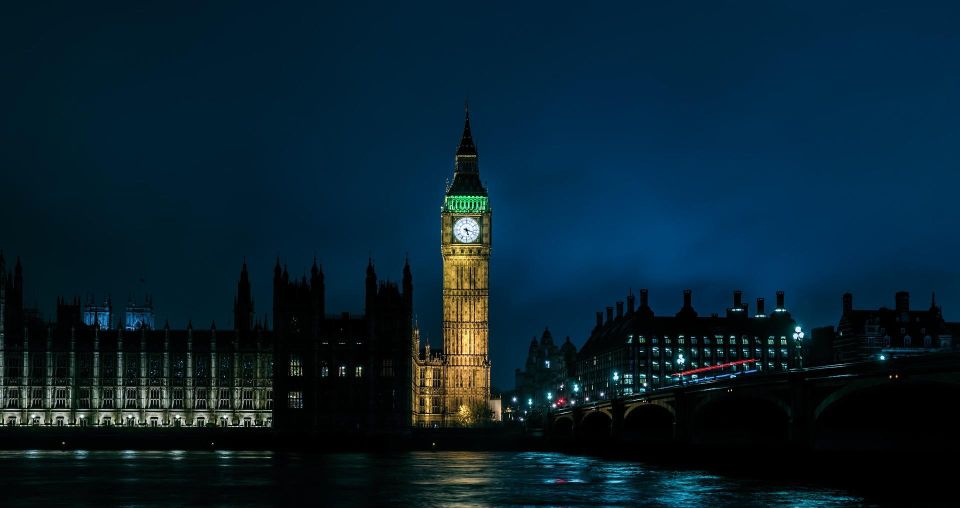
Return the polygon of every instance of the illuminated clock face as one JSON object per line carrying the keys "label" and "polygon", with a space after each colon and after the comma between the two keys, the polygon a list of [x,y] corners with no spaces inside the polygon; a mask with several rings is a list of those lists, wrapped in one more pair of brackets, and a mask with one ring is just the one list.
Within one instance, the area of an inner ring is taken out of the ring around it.
{"label": "illuminated clock face", "polygon": [[457,220],[454,225],[454,235],[457,240],[462,243],[472,243],[478,239],[480,232],[480,227],[478,223],[474,218],[465,217]]}

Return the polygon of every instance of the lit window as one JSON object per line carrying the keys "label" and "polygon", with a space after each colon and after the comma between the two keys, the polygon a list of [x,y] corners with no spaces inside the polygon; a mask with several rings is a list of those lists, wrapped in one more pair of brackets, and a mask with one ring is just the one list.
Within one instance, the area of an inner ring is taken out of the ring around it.
{"label": "lit window", "polygon": [[303,409],[303,391],[290,391],[288,394],[288,408],[295,409]]}
{"label": "lit window", "polygon": [[359,378],[362,377],[363,373],[363,367],[359,365],[355,367],[355,377]]}
{"label": "lit window", "polygon": [[325,378],[329,376],[329,368],[325,363],[321,368],[321,377]]}
{"label": "lit window", "polygon": [[548,369],[550,368],[550,360],[545,360],[545,368]]}
{"label": "lit window", "polygon": [[341,377],[346,377],[346,366],[342,365],[341,365],[338,370],[338,376]]}
{"label": "lit window", "polygon": [[126,391],[125,408],[138,408],[137,401],[137,388],[127,388]]}
{"label": "lit window", "polygon": [[55,391],[55,403],[54,408],[66,408],[67,390],[64,388],[57,388]]}
{"label": "lit window", "polygon": [[301,358],[299,354],[294,353],[290,355],[289,364],[289,376],[294,377],[302,377],[302,363]]}

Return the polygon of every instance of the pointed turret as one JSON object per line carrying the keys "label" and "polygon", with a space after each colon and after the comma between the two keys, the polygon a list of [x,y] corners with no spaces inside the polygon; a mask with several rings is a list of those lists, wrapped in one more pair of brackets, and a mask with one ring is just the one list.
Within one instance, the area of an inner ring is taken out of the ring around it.
{"label": "pointed turret", "polygon": [[456,152],[455,161],[455,171],[453,180],[447,190],[446,196],[487,196],[487,191],[480,180],[477,150],[472,137],[470,122],[469,111],[468,108],[465,112],[465,122],[461,140]]}
{"label": "pointed turret", "polygon": [[469,108],[467,103],[465,103],[465,123],[461,139],[456,154],[458,156],[477,156],[477,151],[472,136],[470,125]]}
{"label": "pointed turret", "polygon": [[406,258],[403,270],[402,289],[402,295],[405,313],[409,316],[412,316],[413,296],[412,275],[408,258]]}
{"label": "pointed turret", "polygon": [[235,299],[234,318],[234,329],[238,331],[249,331],[252,325],[254,314],[254,310],[246,261],[244,257],[237,288],[237,294]]}
{"label": "pointed turret", "polygon": [[377,288],[377,278],[372,258],[368,258],[368,266],[366,270],[365,293],[365,312],[368,317],[372,316],[374,312]]}
{"label": "pointed turret", "polygon": [[322,265],[319,265],[315,256],[311,268],[310,285],[310,289],[314,326],[314,330],[318,330],[325,314],[325,284],[324,275],[322,269]]}
{"label": "pointed turret", "polygon": [[21,261],[18,255],[16,262],[14,270],[14,274],[13,287],[15,292],[19,292],[22,299],[23,277],[23,271]]}

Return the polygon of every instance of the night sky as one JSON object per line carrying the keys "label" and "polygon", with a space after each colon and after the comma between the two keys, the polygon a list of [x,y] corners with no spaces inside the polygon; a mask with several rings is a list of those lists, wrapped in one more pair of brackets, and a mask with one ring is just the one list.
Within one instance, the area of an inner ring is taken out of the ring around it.
{"label": "night sky", "polygon": [[52,317],[56,296],[112,295],[117,308],[131,295],[153,294],[159,323],[230,326],[236,278],[244,255],[250,267],[258,315],[270,313],[272,268],[278,255],[298,277],[317,255],[327,276],[327,310],[361,312],[364,269],[371,255],[381,277],[399,280],[405,254],[409,256],[415,283],[415,308],[425,335],[440,344],[439,210],[463,123],[463,100],[469,98],[473,131],[494,213],[491,277],[491,354],[495,387],[511,388],[531,337],[548,324],[559,342],[568,334],[579,347],[594,324],[594,312],[647,286],[655,313],[674,314],[682,304],[681,289],[690,288],[700,315],[724,311],[734,289],[743,289],[752,311],[756,297],[786,290],[787,306],[806,328],[837,323],[843,291],[853,291],[856,307],[892,306],[895,290],[911,290],[913,306],[927,307],[934,290],[948,320],[960,320],[960,221],[956,201],[960,168],[960,11],[955,4],[762,2],[634,2],[591,10],[583,3],[530,6],[468,2],[326,5],[266,8],[266,4],[58,6],[29,1],[29,12],[8,4],[0,9],[0,243],[9,261],[23,257],[27,300]]}

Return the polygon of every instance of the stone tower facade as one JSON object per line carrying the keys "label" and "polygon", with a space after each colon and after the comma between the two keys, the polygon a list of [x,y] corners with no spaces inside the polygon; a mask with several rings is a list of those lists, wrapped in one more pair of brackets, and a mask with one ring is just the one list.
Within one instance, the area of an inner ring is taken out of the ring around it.
{"label": "stone tower facade", "polygon": [[467,110],[462,137],[456,153],[454,177],[447,188],[441,214],[441,250],[443,262],[443,351],[445,363],[445,397],[444,409],[448,419],[456,415],[476,417],[477,411],[485,411],[490,394],[489,328],[489,264],[492,234],[492,214],[487,191],[480,180],[477,151],[472,138],[469,114]]}

